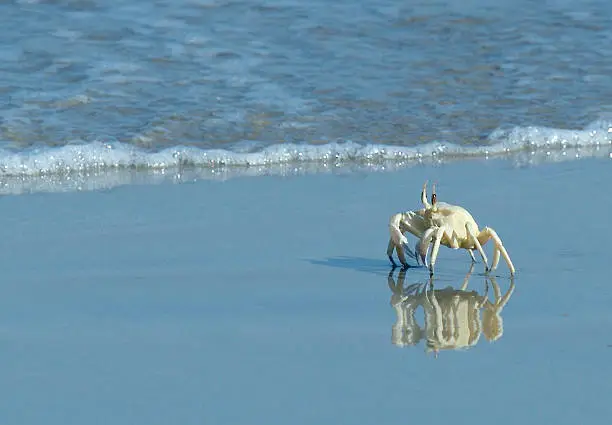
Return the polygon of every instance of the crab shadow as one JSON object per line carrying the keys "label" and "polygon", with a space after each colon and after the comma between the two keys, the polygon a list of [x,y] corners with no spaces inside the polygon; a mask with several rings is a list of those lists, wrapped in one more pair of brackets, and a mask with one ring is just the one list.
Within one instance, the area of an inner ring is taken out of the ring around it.
{"label": "crab shadow", "polygon": [[[332,257],[321,260],[312,259],[306,260],[314,265],[331,267],[370,273],[378,275],[384,274],[386,276],[392,268],[392,267],[387,259],[383,260],[361,257],[340,256],[338,257]],[[414,266],[414,268],[419,268],[418,266]]]}

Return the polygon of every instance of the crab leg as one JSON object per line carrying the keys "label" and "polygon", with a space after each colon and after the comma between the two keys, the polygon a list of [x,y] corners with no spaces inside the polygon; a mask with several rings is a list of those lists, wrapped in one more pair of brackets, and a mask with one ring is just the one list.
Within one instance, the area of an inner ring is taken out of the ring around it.
{"label": "crab leg", "polygon": [[479,234],[477,240],[482,244],[486,243],[489,239],[493,239],[495,246],[496,251],[494,255],[491,271],[496,269],[499,259],[499,253],[503,257],[512,275],[516,274],[515,273],[515,269],[513,264],[501,240],[501,239],[493,229],[486,226]]}
{"label": "crab leg", "polygon": [[493,253],[492,266],[492,270],[494,270],[496,269],[499,262],[500,256],[500,249],[497,248],[497,245],[494,249]]}
{"label": "crab leg", "polygon": [[415,259],[418,266],[420,263],[419,253],[420,247],[420,240],[417,240],[415,246],[414,251],[415,255]]}
{"label": "crab leg", "polygon": [[449,241],[449,247],[456,250],[460,248],[459,242],[457,238],[457,235],[455,231],[450,232],[446,230],[446,235]]}
{"label": "crab leg", "polygon": [[396,246],[392,239],[390,237],[387,250],[387,254],[390,261],[393,267],[397,267],[398,266],[396,262],[394,261],[393,257],[393,253]]}
{"label": "crab leg", "polygon": [[[393,252],[395,248],[399,259],[401,263],[404,268],[410,267],[406,260],[405,256],[406,254],[405,249],[403,244],[395,244],[393,240],[390,238],[387,250],[387,254],[390,261],[393,267],[398,267],[397,263],[393,260]],[[415,255],[408,249],[408,253],[411,257]]]}
{"label": "crab leg", "polygon": [[403,213],[399,213],[394,215],[390,218],[389,225],[389,230],[391,239],[395,245],[400,245],[407,242],[407,238],[404,236],[402,231],[400,227],[403,221],[404,215]]}
{"label": "crab leg", "polygon": [[473,253],[473,250],[469,249],[467,250],[471,258],[473,263],[477,262],[476,261],[476,259]]}
{"label": "crab leg", "polygon": [[[488,260],[486,255],[482,247],[480,239],[482,232],[477,237],[474,232],[472,226],[468,223],[466,223],[465,227],[468,235],[471,240],[480,254],[485,265],[485,271],[489,272]],[[471,258],[474,258],[473,253]]]}
{"label": "crab leg", "polygon": [[401,263],[404,268],[408,268],[409,266],[405,258],[405,254],[404,245],[400,244],[401,245],[396,245],[396,250]]}
{"label": "crab leg", "polygon": [[420,240],[418,242],[416,248],[418,254],[424,266],[428,266],[427,261],[427,254],[429,250],[432,237],[436,229],[434,228],[428,228],[424,233]]}
{"label": "crab leg", "polygon": [[433,275],[434,271],[435,264],[437,257],[442,237],[443,237],[444,233],[444,229],[442,228],[437,228],[435,231],[435,237],[431,255],[429,270],[430,270],[430,275]]}

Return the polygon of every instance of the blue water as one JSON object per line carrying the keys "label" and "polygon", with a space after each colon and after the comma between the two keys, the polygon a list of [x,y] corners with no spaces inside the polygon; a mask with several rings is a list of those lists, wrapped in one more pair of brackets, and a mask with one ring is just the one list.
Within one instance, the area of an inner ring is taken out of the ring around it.
{"label": "blue water", "polygon": [[[612,9],[606,1],[371,1],[33,0],[0,3],[0,195],[38,192],[113,191],[1,197],[0,256],[0,357],[4,365],[0,387],[0,424],[292,424],[461,423],[607,423],[612,415],[610,365],[612,323],[609,258],[611,196],[605,189],[612,153]],[[518,270],[512,281],[502,261],[494,279],[484,278],[480,262],[468,278],[468,255],[441,248],[433,287],[425,269],[391,270],[386,254],[389,215],[419,206],[419,190],[425,178],[438,182],[439,199],[467,206],[481,225],[491,225],[500,234]],[[142,184],[236,178],[230,181],[156,186]]]}
{"label": "blue water", "polygon": [[[283,424],[470,424],[491,420],[500,425],[540,423],[569,425],[609,423],[612,416],[611,391],[612,323],[609,248],[612,229],[604,220],[612,205],[609,190],[596,191],[610,165],[596,159],[513,169],[496,161],[407,168],[396,172],[331,176],[239,178],[224,182],[203,181],[192,184],[123,187],[110,191],[1,197],[0,355],[4,364],[0,388],[0,423],[15,424]],[[483,264],[478,262],[463,289],[470,262],[467,253],[441,248],[433,290],[427,299],[408,288],[429,283],[428,271],[423,268],[391,273],[386,254],[389,214],[418,204],[420,184],[424,175],[439,181],[438,197],[467,206],[481,225],[491,225],[499,233],[518,271],[513,283],[503,262],[494,275],[501,297],[496,300],[494,283],[483,276]],[[432,292],[440,307],[441,331],[435,332],[433,308]],[[587,209],[592,200],[598,209]]]}
{"label": "blue water", "polygon": [[612,12],[605,1],[506,1],[370,2],[220,1],[82,1],[18,1],[0,6],[2,29],[0,44],[0,179],[5,193],[109,187],[136,179],[129,170],[138,169],[150,181],[160,177],[182,180],[185,167],[197,178],[224,176],[319,172],[340,167],[378,169],[399,168],[416,162],[497,155],[519,157],[519,163],[590,156],[610,157],[612,140],[612,88],[608,77],[612,71]]}

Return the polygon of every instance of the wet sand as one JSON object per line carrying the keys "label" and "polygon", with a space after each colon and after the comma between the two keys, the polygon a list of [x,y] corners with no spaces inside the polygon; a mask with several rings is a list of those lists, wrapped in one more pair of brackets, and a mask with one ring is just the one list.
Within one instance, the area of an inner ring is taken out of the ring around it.
{"label": "wet sand", "polygon": [[[23,424],[184,424],[335,423],[358,424],[411,422],[433,424],[464,423],[493,418],[496,423],[606,423],[611,416],[612,368],[612,291],[609,281],[612,199],[605,176],[610,175],[610,160],[583,160],[518,169],[503,161],[469,162],[409,168],[389,173],[244,178],[176,185],[128,186],[100,192],[2,196],[3,221],[1,250],[0,345],[4,367],[0,393],[2,423]],[[518,271],[512,282],[502,260],[492,280],[484,276],[480,262],[465,282],[470,266],[468,254],[441,248],[432,288],[424,268],[391,271],[385,252],[388,238],[387,223],[391,213],[419,207],[419,190],[425,179],[438,182],[438,199],[467,206],[481,226],[490,225],[499,233]]]}

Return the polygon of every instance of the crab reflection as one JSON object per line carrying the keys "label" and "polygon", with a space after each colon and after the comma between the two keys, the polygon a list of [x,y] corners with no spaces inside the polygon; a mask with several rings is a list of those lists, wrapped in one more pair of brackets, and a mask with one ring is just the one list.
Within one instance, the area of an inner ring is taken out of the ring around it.
{"label": "crab reflection", "polygon": [[[392,292],[391,303],[397,314],[397,320],[392,329],[392,344],[399,346],[416,346],[421,340],[425,340],[426,351],[437,353],[441,350],[453,350],[468,349],[477,344],[482,333],[488,341],[496,341],[503,335],[503,321],[501,313],[515,289],[513,277],[507,291],[503,296],[500,287],[493,276],[486,276],[483,293],[467,289],[473,266],[465,277],[459,289],[449,286],[443,289],[434,289],[435,277],[431,277],[427,283],[405,284],[406,271],[400,269],[396,283],[393,269],[388,276],[388,285]],[[423,309],[424,317],[423,327],[418,322],[416,316],[418,307]],[[489,285],[493,293],[493,302],[489,298]]]}

